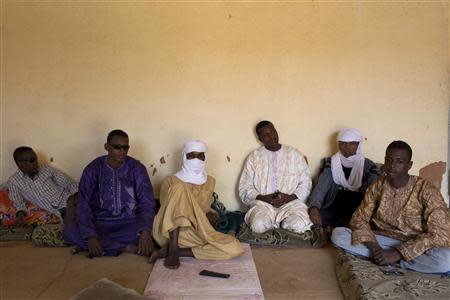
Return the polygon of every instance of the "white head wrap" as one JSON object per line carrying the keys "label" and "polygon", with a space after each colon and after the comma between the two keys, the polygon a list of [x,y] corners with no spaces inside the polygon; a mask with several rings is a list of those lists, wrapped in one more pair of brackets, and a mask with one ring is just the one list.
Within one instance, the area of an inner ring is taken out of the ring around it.
{"label": "white head wrap", "polygon": [[[205,183],[207,180],[207,175],[205,169],[206,161],[206,157],[207,147],[205,143],[197,140],[193,141],[190,141],[185,144],[182,152],[183,158],[183,164],[181,170],[174,175],[184,182],[200,185]],[[186,159],[186,154],[192,152],[205,152],[205,162],[197,158],[191,159]]]}
{"label": "white head wrap", "polygon": [[[340,151],[333,155],[331,159],[331,168],[332,172],[333,180],[336,184],[340,185],[352,191],[358,191],[362,184],[362,180],[364,169],[364,163],[365,159],[362,153],[362,144],[363,138],[360,132],[353,128],[344,128],[338,133],[337,141],[348,142],[359,142],[359,144],[355,155],[348,157],[343,156]],[[343,167],[352,168],[349,178],[347,180],[343,171]]]}

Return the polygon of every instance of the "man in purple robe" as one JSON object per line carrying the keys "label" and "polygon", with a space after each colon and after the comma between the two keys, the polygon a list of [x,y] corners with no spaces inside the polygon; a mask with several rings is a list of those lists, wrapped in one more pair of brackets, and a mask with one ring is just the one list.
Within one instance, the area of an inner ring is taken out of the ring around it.
{"label": "man in purple robe", "polygon": [[127,155],[130,146],[128,136],[123,130],[113,130],[108,134],[107,141],[104,146],[108,154],[97,158],[88,165],[84,170],[80,180],[75,223],[66,225],[64,232],[64,238],[67,244],[76,245],[75,251],[89,251],[89,257],[106,256],[115,256],[123,252],[131,252],[146,256],[149,256],[153,249],[151,234],[154,216],[155,204],[152,186],[145,166],[135,159]]}

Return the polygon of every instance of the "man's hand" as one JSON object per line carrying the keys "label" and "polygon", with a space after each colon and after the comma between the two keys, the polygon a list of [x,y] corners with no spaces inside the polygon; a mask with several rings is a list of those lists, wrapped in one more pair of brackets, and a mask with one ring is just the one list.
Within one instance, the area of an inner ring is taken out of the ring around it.
{"label": "man's hand", "polygon": [[219,219],[219,215],[216,213],[212,211],[209,211],[206,215],[210,223],[214,228]]}
{"label": "man's hand", "polygon": [[272,205],[277,208],[282,206],[298,198],[297,197],[295,194],[288,195],[290,194],[285,194],[281,192],[277,192],[276,194],[275,192],[275,198],[273,199],[273,203]]}
{"label": "man's hand", "polygon": [[280,207],[285,204],[288,203],[293,200],[297,199],[297,196],[294,194],[290,195],[279,192],[276,192],[271,194],[265,195],[258,195],[255,199],[268,203],[276,208]]}
{"label": "man's hand", "polygon": [[92,257],[97,257],[105,255],[102,247],[97,237],[89,237],[88,239],[88,243],[89,257],[94,258]]}
{"label": "man's hand", "polygon": [[149,230],[142,230],[139,240],[138,245],[138,254],[144,256],[150,256],[151,252],[153,251],[154,247],[151,235]]}
{"label": "man's hand", "polygon": [[16,226],[19,227],[25,227],[26,225],[25,219],[26,215],[27,214],[23,211],[18,211],[16,214]]}
{"label": "man's hand", "polygon": [[364,244],[367,246],[371,254],[370,257],[375,264],[380,265],[387,265],[395,263],[401,260],[402,256],[398,250],[394,248],[395,249],[382,249],[380,245],[376,242],[368,242]]}
{"label": "man's hand", "polygon": [[311,207],[309,210],[309,216],[311,220],[311,222],[315,225],[322,225],[322,221],[319,209],[316,207]]}
{"label": "man's hand", "polygon": [[271,193],[273,194],[262,195],[258,195],[256,198],[256,199],[270,204],[273,205],[274,200],[277,196],[278,193]]}
{"label": "man's hand", "polygon": [[363,244],[369,249],[370,253],[370,257],[372,258],[374,254],[374,252],[382,249],[380,245],[379,246],[378,242],[367,242]]}
{"label": "man's hand", "polygon": [[402,256],[398,250],[394,248],[392,249],[383,249],[379,248],[381,249],[376,249],[373,253],[372,258],[374,262],[378,265],[382,265],[382,266],[396,263],[402,259]]}

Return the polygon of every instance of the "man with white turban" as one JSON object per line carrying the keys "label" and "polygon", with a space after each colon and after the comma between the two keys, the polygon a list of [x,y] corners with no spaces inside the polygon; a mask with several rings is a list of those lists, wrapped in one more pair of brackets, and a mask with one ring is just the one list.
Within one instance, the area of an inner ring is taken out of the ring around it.
{"label": "man with white turban", "polygon": [[353,213],[360,204],[369,185],[377,179],[378,175],[378,170],[375,164],[370,160],[364,157],[362,149],[363,136],[358,130],[351,128],[343,128],[339,133],[337,139],[338,147],[339,151],[330,158],[325,158],[323,168],[319,177],[318,182],[311,195],[309,201],[309,213],[311,220],[314,224],[319,224],[325,227],[327,233],[331,233],[332,228],[340,226],[347,226]]}
{"label": "man with white turban", "polygon": [[245,221],[254,233],[262,233],[272,229],[280,227],[293,232],[300,233],[310,229],[312,224],[308,215],[308,210],[305,202],[311,190],[312,183],[308,166],[306,160],[298,150],[290,146],[279,144],[278,134],[273,124],[268,121],[260,121],[256,127],[256,133],[263,146],[253,151],[247,158],[239,181],[239,195],[244,204],[251,206],[245,216]]}
{"label": "man with white turban", "polygon": [[150,258],[150,262],[154,262],[159,258],[165,258],[164,265],[168,268],[177,269],[180,264],[179,260],[180,256],[202,259],[229,259],[242,254],[243,250],[238,240],[231,236],[216,231],[211,224],[218,220],[218,216],[211,208],[211,199],[215,184],[215,179],[207,175],[205,170],[207,145],[200,141],[191,141],[184,144],[183,154],[183,164],[181,170],[174,175],[168,177],[163,181],[160,192],[160,201],[161,207],[155,218],[153,226],[153,237],[162,249],[153,252]]}

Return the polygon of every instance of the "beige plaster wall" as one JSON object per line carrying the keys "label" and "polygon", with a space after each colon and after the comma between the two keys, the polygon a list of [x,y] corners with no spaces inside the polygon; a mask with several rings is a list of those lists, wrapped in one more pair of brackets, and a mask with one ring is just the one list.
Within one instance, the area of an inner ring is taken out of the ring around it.
{"label": "beige plaster wall", "polygon": [[321,158],[334,152],[336,131],[344,125],[361,129],[367,139],[364,145],[366,155],[376,161],[383,161],[385,146],[394,139],[408,140],[414,151],[414,173],[429,163],[447,160],[447,116],[449,101],[448,69],[449,63],[448,2],[344,3],[288,2],[283,3],[231,2],[63,1],[18,1],[2,1],[2,21],[1,166],[0,181],[5,181],[15,170],[11,152],[19,145],[29,145],[36,149],[43,162],[50,162],[78,180],[85,165],[102,153],[106,135],[111,129],[122,128],[132,137],[130,154],[145,163],[157,190],[164,177],[176,171],[179,167],[182,144],[189,139],[201,139],[209,143],[208,172],[217,178],[217,193],[230,209],[239,208],[236,186],[244,159],[249,152],[259,146],[252,129],[258,120],[268,119],[275,123],[282,142],[298,147],[308,158],[313,175],[317,176]]}

